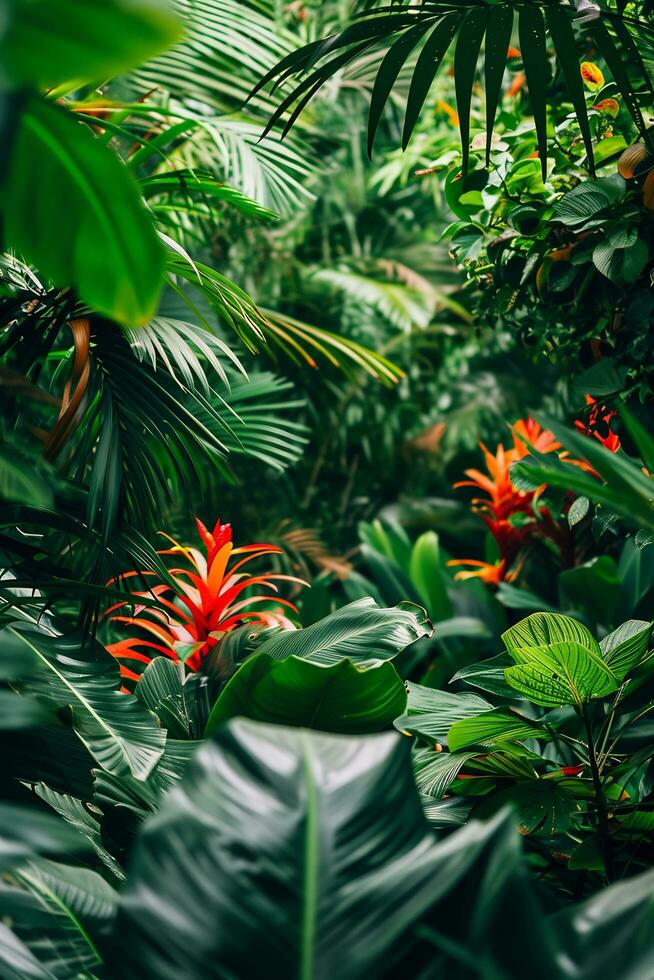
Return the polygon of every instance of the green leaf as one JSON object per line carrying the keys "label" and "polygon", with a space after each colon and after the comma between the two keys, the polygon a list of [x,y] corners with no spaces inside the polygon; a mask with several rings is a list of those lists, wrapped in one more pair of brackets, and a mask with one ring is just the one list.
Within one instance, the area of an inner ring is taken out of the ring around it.
{"label": "green leaf", "polygon": [[101,861],[112,873],[116,878],[121,880],[125,878],[125,874],[121,866],[103,845],[100,824],[101,812],[85,804],[80,800],[68,794],[60,793],[43,783],[39,783],[34,786],[35,794],[50,806],[69,824],[85,837]]}
{"label": "green leaf", "polygon": [[652,898],[654,887],[654,871],[648,870],[643,873],[602,889],[590,898],[557,912],[550,921],[556,944],[577,967],[578,975],[598,980],[605,977],[617,976],[624,980],[640,980],[651,975],[654,968],[654,905]]}
{"label": "green leaf", "polygon": [[183,25],[168,0],[153,3],[148,0],[86,0],[81,4],[74,0],[5,0],[3,15],[8,17],[8,27],[0,39],[0,78],[4,86],[20,87],[26,85],[42,89],[49,88],[65,83],[99,82],[123,72],[145,61],[180,39]]}
{"label": "green leaf", "polygon": [[550,81],[550,71],[547,53],[544,18],[540,7],[535,4],[526,4],[520,7],[519,22],[519,32],[520,44],[531,105],[537,134],[538,148],[543,178],[545,179],[547,171],[547,91]]}
{"label": "green leaf", "polygon": [[447,744],[447,737],[450,727],[459,720],[473,717],[487,710],[492,706],[487,701],[476,695],[468,693],[456,694],[407,682],[408,698],[405,713],[395,720],[394,724],[399,731],[421,736],[426,739]]}
{"label": "green leaf", "polygon": [[118,898],[116,891],[98,873],[85,868],[71,866],[41,858],[31,861],[23,873],[24,877],[31,880],[33,889],[52,896],[66,906],[87,928],[106,929],[115,916]]}
{"label": "green leaf", "polygon": [[583,223],[594,217],[604,210],[622,201],[626,192],[626,181],[618,173],[610,177],[584,181],[565,194],[555,205],[552,214],[553,219],[567,225],[572,226]]}
{"label": "green leaf", "polygon": [[395,607],[382,609],[369,597],[347,605],[305,629],[293,631],[281,631],[266,640],[257,649],[278,661],[292,655],[322,665],[332,665],[346,658],[362,666],[393,658],[402,650],[416,640],[429,634],[425,619],[417,607],[409,608]]}
{"label": "green leaf", "polygon": [[479,753],[475,751],[467,751],[454,753],[450,752],[437,751],[431,748],[417,748],[413,758],[416,784],[420,793],[432,798],[442,798],[467,762],[474,758]]}
{"label": "green leaf", "polygon": [[93,310],[130,326],[145,323],[156,311],[164,273],[164,254],[151,217],[141,202],[134,180],[112,151],[91,135],[87,128],[57,106],[34,98],[23,114],[13,153],[5,203],[5,241],[58,287],[73,286],[83,301]]}
{"label": "green leaf", "polygon": [[182,663],[176,663],[163,656],[153,658],[140,676],[135,695],[148,709],[156,714],[172,739],[200,739],[212,706],[210,679],[202,674],[188,672]]}
{"label": "green leaf", "polygon": [[632,244],[627,247],[616,247],[610,240],[602,239],[595,247],[592,255],[593,263],[600,273],[613,282],[623,286],[634,282],[642,272],[649,259],[649,250],[646,244],[642,239],[638,239]]}
{"label": "green leaf", "polygon": [[575,498],[568,512],[568,523],[570,528],[572,528],[579,524],[588,515],[590,508],[590,502],[588,498],[584,496]]}
{"label": "green leaf", "polygon": [[408,96],[402,139],[402,148],[406,149],[427,96],[462,19],[462,14],[452,13],[439,21],[424,44],[416,63],[412,78]]}
{"label": "green leaf", "polygon": [[532,738],[548,740],[551,736],[540,724],[508,708],[498,708],[481,714],[455,722],[448,731],[447,742],[451,752],[475,745],[480,745],[492,747],[507,741],[517,741]]}
{"label": "green leaf", "polygon": [[518,700],[519,696],[511,686],[506,682],[504,671],[513,663],[505,652],[497,656],[478,663],[474,663],[461,669],[451,678],[451,682],[460,681],[483,690],[509,699]]}
{"label": "green leaf", "polygon": [[532,614],[502,634],[502,639],[508,651],[512,655],[523,647],[537,647],[563,641],[571,641],[585,647],[591,652],[599,654],[600,650],[599,645],[588,629],[576,620],[561,614],[540,612]]}
{"label": "green leaf", "polygon": [[502,88],[502,83],[507,61],[507,54],[511,40],[514,17],[513,7],[507,4],[498,4],[490,8],[485,47],[486,126],[486,167],[490,167],[490,156],[494,123]]}
{"label": "green leaf", "polygon": [[577,44],[570,19],[566,10],[557,5],[547,5],[547,24],[575,111],[580,127],[588,159],[591,174],[594,174],[593,141],[587,112],[584,85],[581,77]]}
{"label": "green leaf", "polygon": [[420,536],[415,543],[411,555],[409,570],[411,579],[415,585],[431,619],[435,624],[452,616],[452,605],[447,592],[447,584],[442,568],[438,535],[432,531],[427,531]]}
{"label": "green leaf", "polygon": [[600,644],[603,660],[621,682],[646,656],[650,643],[652,623],[638,620],[628,620],[601,640]]}
{"label": "green leaf", "polygon": [[387,102],[394,84],[408,56],[424,35],[427,29],[427,23],[420,22],[404,32],[392,45],[384,57],[377,73],[371,97],[368,126],[368,155],[371,156],[374,141],[384,108]]}
{"label": "green leaf", "polygon": [[459,115],[462,150],[462,171],[464,182],[467,175],[470,149],[470,109],[477,62],[489,15],[486,5],[471,9],[467,15],[459,33],[455,52],[454,69],[457,109]]}
{"label": "green leaf", "polygon": [[272,659],[264,653],[258,653],[246,661],[228,683],[211,712],[204,734],[209,735],[221,724],[239,715],[256,721],[297,726],[347,734],[369,734],[388,728],[396,717],[405,710],[407,691],[392,664],[387,663],[362,671],[347,659],[326,667],[292,656],[281,661]]}
{"label": "green leaf", "polygon": [[591,652],[588,648],[572,641],[560,641],[537,647],[526,647],[511,651],[511,655],[518,661],[518,665],[505,669],[505,678],[510,685],[536,703],[545,706],[559,706],[565,704],[583,704],[592,699],[604,697],[618,689],[618,680],[596,653]]}
{"label": "green leaf", "polygon": [[519,823],[520,832],[524,835],[538,834],[542,836],[551,837],[566,833],[570,826],[576,807],[574,799],[552,780],[537,779],[508,788],[495,793],[475,808],[474,815],[481,819],[487,819],[507,805],[512,806]]}
{"label": "green leaf", "polygon": [[562,605],[566,608],[573,608],[599,622],[607,624],[611,622],[619,598],[620,588],[620,581],[615,560],[606,554],[559,573],[559,583],[562,599]]}
{"label": "green leaf", "polygon": [[0,867],[4,870],[21,864],[39,855],[57,857],[72,853],[80,853],[88,849],[87,843],[79,833],[57,817],[26,806],[3,802],[0,805]]}
{"label": "green leaf", "polygon": [[22,683],[22,687],[50,707],[71,707],[73,723],[78,735],[101,766],[116,773],[131,772],[136,778],[145,779],[155,766],[163,751],[166,733],[158,726],[156,717],[139,704],[136,698],[120,691],[121,682],[117,661],[97,643],[88,639],[85,646],[80,636],[50,634],[29,624],[6,628],[2,633],[2,643],[11,650],[29,649],[39,661],[40,670]]}
{"label": "green leaf", "polygon": [[[236,721],[221,729],[199,751],[181,783],[166,799],[159,814],[150,820],[133,851],[129,883],[122,896],[109,972],[126,980],[195,980],[216,976],[260,980],[263,958],[268,975],[306,980],[320,976],[351,980],[367,976],[414,975],[415,929],[438,901],[445,910],[447,895],[466,882],[475,893],[490,872],[485,856],[492,845],[501,863],[492,875],[494,896],[498,895],[500,867],[514,875],[520,844],[503,819],[464,828],[439,845],[424,819],[411,774],[407,741],[394,734],[351,738]],[[491,949],[498,939],[490,922],[484,931]],[[490,893],[484,884],[483,910],[490,915]],[[262,946],[261,922],[269,923]],[[449,960],[441,975],[452,976]],[[468,916],[458,920],[467,933]]]}

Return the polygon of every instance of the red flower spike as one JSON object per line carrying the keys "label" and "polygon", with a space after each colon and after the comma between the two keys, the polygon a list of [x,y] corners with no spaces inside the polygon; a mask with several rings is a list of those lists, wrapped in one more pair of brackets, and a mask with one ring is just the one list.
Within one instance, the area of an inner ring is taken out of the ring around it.
{"label": "red flower spike", "polygon": [[[267,627],[276,626],[291,630],[294,626],[282,607],[298,612],[292,602],[278,597],[277,581],[308,584],[293,576],[269,572],[252,576],[241,570],[245,564],[260,557],[282,553],[278,546],[262,543],[233,547],[231,525],[217,522],[211,532],[196,518],[198,533],[206,552],[183,546],[164,533],[160,532],[173,545],[157,553],[185,559],[189,566],[169,569],[177,588],[158,582],[149,592],[132,592],[132,597],[155,599],[157,605],[138,605],[132,616],[115,614],[132,602],[114,604],[105,614],[111,621],[135,628],[136,633],[106,647],[118,661],[123,680],[137,682],[142,670],[157,653],[178,661],[183,660],[191,670],[198,671],[210,651],[232,630],[246,623]],[[253,609],[257,604],[273,600],[279,605],[274,611]],[[129,571],[117,579],[122,581],[135,577],[138,573]],[[242,595],[255,585],[266,591]],[[235,555],[240,560],[231,562]]]}

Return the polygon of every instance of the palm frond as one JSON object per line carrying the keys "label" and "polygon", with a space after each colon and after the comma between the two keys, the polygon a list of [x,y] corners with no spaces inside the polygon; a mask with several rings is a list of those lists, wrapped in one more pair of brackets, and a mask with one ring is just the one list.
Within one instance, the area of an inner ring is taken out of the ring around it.
{"label": "palm frond", "polygon": [[[381,48],[385,51],[375,78],[370,104],[367,148],[371,151],[383,111],[409,58],[419,50],[408,93],[402,145],[408,144],[434,79],[455,39],[455,76],[464,158],[464,172],[467,168],[471,98],[480,52],[484,44],[486,93],[489,109],[487,121],[487,154],[490,150],[495,112],[505,67],[514,12],[518,13],[520,39],[539,141],[541,163],[545,175],[547,159],[546,93],[551,79],[547,43],[552,42],[565,89],[578,119],[591,171],[593,167],[593,151],[583,86],[579,70],[579,49],[574,24],[576,18],[582,31],[586,28],[587,16],[565,3],[510,3],[487,6],[472,0],[431,0],[423,5],[403,2],[375,7],[368,5],[343,30],[318,42],[312,42],[284,57],[258,81],[251,92],[254,99],[273,81],[273,89],[295,75],[296,83],[278,104],[265,129],[266,134],[285,119],[284,134],[290,130],[307,104],[326,82],[353,62]],[[634,63],[632,29],[651,36],[651,25],[625,15],[623,7],[616,10],[607,3],[598,6],[592,21],[592,35],[641,134],[647,138],[641,109],[649,100],[652,81],[630,71]]]}

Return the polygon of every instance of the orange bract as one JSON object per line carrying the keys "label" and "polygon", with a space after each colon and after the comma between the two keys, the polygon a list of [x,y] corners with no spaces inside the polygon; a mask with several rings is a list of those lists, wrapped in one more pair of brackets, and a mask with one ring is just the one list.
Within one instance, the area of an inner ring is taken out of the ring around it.
{"label": "orange bract", "polygon": [[[502,581],[513,581],[522,565],[519,556],[530,535],[537,529],[544,531],[549,523],[541,528],[535,513],[535,505],[544,487],[525,492],[514,487],[510,475],[510,468],[514,463],[528,455],[531,449],[543,454],[554,452],[567,462],[574,463],[552,434],[532,418],[517,420],[511,429],[513,444],[509,449],[499,444],[494,455],[482,444],[487,474],[475,469],[466,470],[467,480],[456,483],[454,487],[471,486],[483,492],[486,496],[473,498],[472,503],[478,510],[496,542],[500,558],[495,564],[469,559],[450,561],[451,566],[469,566],[469,570],[460,571],[455,575],[457,579],[479,578],[488,584],[497,585]],[[511,521],[518,515],[526,515],[515,523]]]}
{"label": "orange bract", "polygon": [[587,87],[591,91],[596,91],[604,85],[605,80],[602,72],[596,64],[587,61],[582,63],[580,70],[582,78]]}
{"label": "orange bract", "polygon": [[[207,554],[195,548],[183,546],[162,532],[172,545],[158,554],[183,558],[186,565],[169,569],[176,588],[164,583],[156,583],[147,591],[131,593],[136,597],[156,600],[156,605],[138,606],[133,616],[116,614],[129,603],[121,602],[107,611],[111,621],[136,630],[135,634],[107,646],[108,651],[119,660],[122,678],[137,682],[142,668],[158,653],[177,661],[183,661],[192,670],[197,671],[208,654],[228,632],[247,622],[268,626],[277,625],[293,629],[293,623],[280,611],[271,612],[251,608],[270,599],[296,612],[296,608],[290,601],[276,597],[278,580],[306,585],[296,577],[273,573],[250,575],[242,570],[247,563],[262,556],[281,553],[281,549],[268,543],[233,547],[231,526],[218,521],[211,532],[196,518],[197,528]],[[268,592],[254,594],[245,592],[255,586]],[[118,578],[123,581],[138,574],[130,572]]]}

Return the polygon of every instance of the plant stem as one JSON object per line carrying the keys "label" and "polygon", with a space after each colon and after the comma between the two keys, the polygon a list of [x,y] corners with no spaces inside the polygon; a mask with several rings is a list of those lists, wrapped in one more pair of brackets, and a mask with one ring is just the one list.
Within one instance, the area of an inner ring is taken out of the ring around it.
{"label": "plant stem", "polygon": [[615,876],[614,869],[611,838],[605,799],[603,792],[602,782],[598,765],[593,734],[587,710],[582,710],[587,736],[589,762],[593,780],[598,819],[598,830],[601,843],[606,874],[609,881],[613,881]]}

